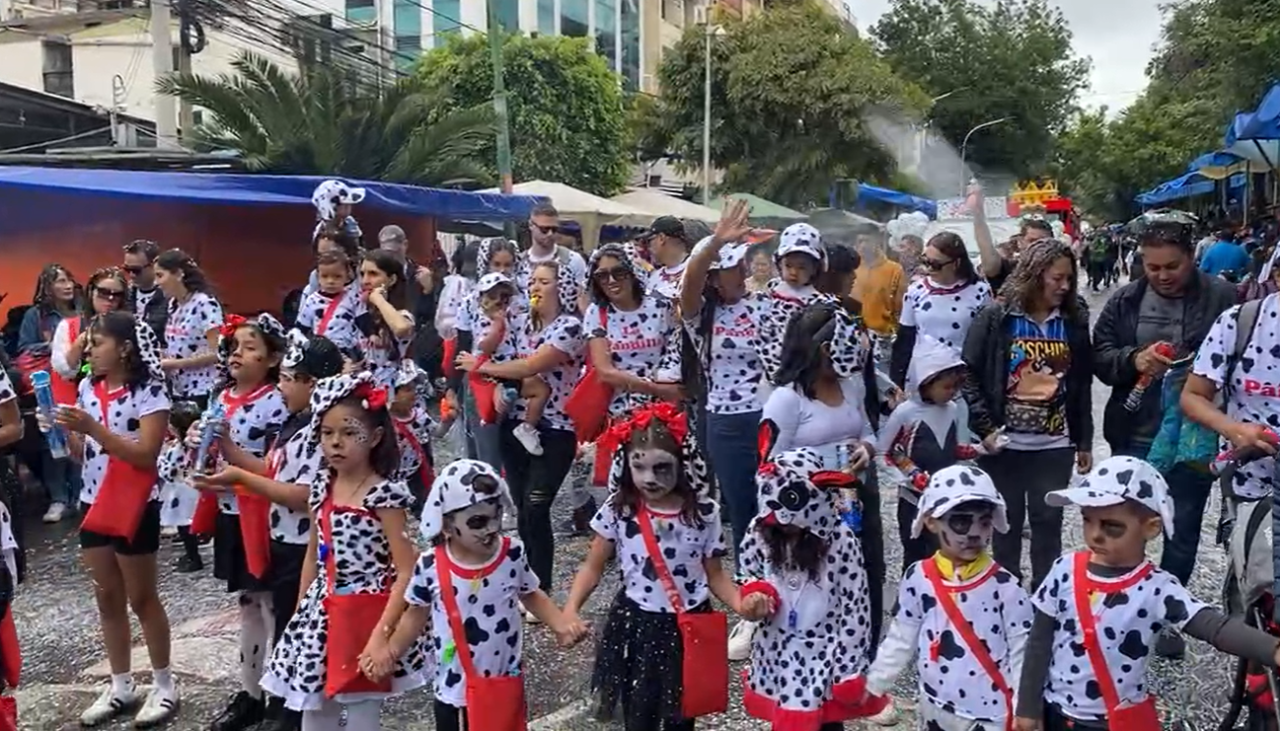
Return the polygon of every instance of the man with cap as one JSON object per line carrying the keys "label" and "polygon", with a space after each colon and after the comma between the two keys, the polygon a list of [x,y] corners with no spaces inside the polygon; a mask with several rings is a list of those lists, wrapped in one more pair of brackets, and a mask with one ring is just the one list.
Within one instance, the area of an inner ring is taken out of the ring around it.
{"label": "man with cap", "polygon": [[639,237],[638,242],[648,250],[649,257],[655,266],[649,277],[647,288],[673,300],[679,297],[682,279],[689,257],[691,242],[687,235],[685,224],[678,218],[671,216],[664,216],[656,218],[649,229]]}

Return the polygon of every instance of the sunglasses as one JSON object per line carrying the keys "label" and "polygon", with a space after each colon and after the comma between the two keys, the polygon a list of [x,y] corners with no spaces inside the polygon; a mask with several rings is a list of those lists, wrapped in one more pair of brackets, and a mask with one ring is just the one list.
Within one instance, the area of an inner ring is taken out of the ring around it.
{"label": "sunglasses", "polygon": [[618,266],[607,269],[599,269],[592,273],[592,278],[598,282],[613,281],[617,282],[624,281],[631,277],[632,272],[624,266]]}
{"label": "sunglasses", "polygon": [[133,275],[137,275],[144,271],[145,267],[141,266],[124,266],[120,268],[128,274]]}
{"label": "sunglasses", "polygon": [[559,225],[543,226],[535,223],[531,224],[532,228],[536,229],[544,233],[558,233],[560,229]]}
{"label": "sunglasses", "polygon": [[941,260],[942,261],[926,258],[922,260],[922,264],[931,271],[937,271],[947,266],[955,261],[955,259]]}
{"label": "sunglasses", "polygon": [[113,301],[120,300],[124,297],[125,292],[122,290],[102,288],[103,287],[94,287],[94,293],[104,299]]}

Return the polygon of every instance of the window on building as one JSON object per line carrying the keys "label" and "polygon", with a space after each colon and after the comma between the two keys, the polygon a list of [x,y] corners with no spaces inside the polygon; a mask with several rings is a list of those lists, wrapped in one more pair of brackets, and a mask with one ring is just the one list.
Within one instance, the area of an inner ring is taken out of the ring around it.
{"label": "window on building", "polygon": [[377,18],[377,11],[374,0],[346,0],[346,18],[351,22],[363,24],[372,24],[376,22]]}
{"label": "window on building", "polygon": [[42,45],[43,49],[43,84],[45,92],[69,98],[74,98],[74,92],[72,58],[72,50],[70,44],[48,41],[44,41]]}
{"label": "window on building", "polygon": [[588,4],[593,0],[561,0],[561,35],[575,37],[587,37],[590,33]]}
{"label": "window on building", "polygon": [[611,69],[618,71],[618,63],[616,43],[617,34],[618,6],[619,0],[595,0],[596,5],[595,20],[595,32],[597,53],[604,57]]}
{"label": "window on building", "polygon": [[555,35],[556,15],[555,4],[555,0],[537,0],[537,31],[543,35]]}
{"label": "window on building", "polygon": [[519,8],[520,0],[489,0],[489,2],[496,2],[496,13],[497,21],[500,27],[509,33],[517,33],[521,31],[519,20]]}
{"label": "window on building", "polygon": [[432,16],[433,20],[433,41],[436,46],[444,45],[446,38],[446,34],[460,32],[460,26],[462,0],[434,0]]}
{"label": "window on building", "polygon": [[620,33],[622,40],[620,66],[627,90],[634,91],[640,88],[640,70],[641,34],[639,0],[618,0],[619,5]]}
{"label": "window on building", "polygon": [[[412,36],[420,39],[422,32],[422,11],[418,0],[393,0],[393,21],[394,35],[398,37]],[[419,49],[421,44],[419,39]]]}
{"label": "window on building", "polygon": [[421,56],[422,52],[421,36],[417,34],[411,35],[396,35],[395,40],[395,46],[394,63],[399,71],[410,71]]}

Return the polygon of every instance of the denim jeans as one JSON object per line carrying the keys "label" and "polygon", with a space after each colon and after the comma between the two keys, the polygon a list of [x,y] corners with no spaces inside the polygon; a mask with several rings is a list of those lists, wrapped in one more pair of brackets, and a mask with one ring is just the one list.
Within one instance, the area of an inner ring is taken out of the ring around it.
{"label": "denim jeans", "polygon": [[1174,504],[1174,536],[1165,536],[1160,568],[1173,574],[1183,585],[1187,585],[1193,572],[1201,535],[1201,529],[1208,498],[1213,486],[1213,477],[1207,473],[1200,472],[1185,464],[1178,464],[1165,474],[1170,496]]}
{"label": "denim jeans", "polygon": [[531,455],[513,434],[513,429],[521,422],[508,418],[500,427],[500,446],[507,479],[516,508],[518,533],[526,549],[530,566],[538,577],[541,589],[549,594],[552,590],[554,550],[554,536],[551,521],[551,507],[574,462],[577,444],[574,432],[566,430],[538,428],[544,453],[539,456]]}
{"label": "denim jeans", "polygon": [[68,458],[54,459],[46,448],[42,455],[43,471],[43,481],[46,487],[51,503],[60,503],[69,508],[74,508],[78,503],[78,497],[81,487],[81,467]]}
{"label": "denim jeans", "polygon": [[[468,432],[468,446],[474,444],[475,458],[490,465],[501,473],[504,466],[501,433],[502,429],[500,424],[482,424],[478,415],[474,399],[470,393],[466,392],[464,396],[465,411],[464,415]],[[517,445],[517,449],[523,452],[524,447]]]}
{"label": "denim jeans", "polygon": [[1034,591],[1046,577],[1052,564],[1062,554],[1062,533],[1063,509],[1048,506],[1044,499],[1048,492],[1066,488],[1070,482],[1074,461],[1074,450],[1070,447],[1035,451],[1005,450],[996,455],[979,458],[978,466],[990,476],[1006,503],[1009,532],[995,534],[992,542],[995,561],[1022,580],[1021,560],[1022,554],[1022,529],[1025,518],[1030,525],[1032,580],[1030,590]]}
{"label": "denim jeans", "polygon": [[720,499],[728,513],[731,527],[735,561],[749,522],[756,516],[757,508],[755,475],[758,465],[757,435],[761,416],[759,410],[738,414],[722,414],[703,412],[700,420],[706,424],[706,449],[720,492]]}

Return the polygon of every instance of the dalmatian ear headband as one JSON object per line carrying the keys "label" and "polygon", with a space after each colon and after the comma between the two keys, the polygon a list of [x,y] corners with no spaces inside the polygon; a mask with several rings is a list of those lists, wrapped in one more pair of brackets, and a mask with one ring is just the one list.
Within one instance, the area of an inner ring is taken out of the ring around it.
{"label": "dalmatian ear headband", "polygon": [[312,413],[311,429],[313,443],[319,443],[322,419],[326,412],[336,404],[352,395],[360,396],[362,407],[370,411],[377,411],[386,408],[388,399],[386,390],[378,385],[371,372],[365,371],[353,374],[342,374],[317,381],[310,400],[310,406]]}
{"label": "dalmatian ear headband", "polygon": [[[510,496],[509,486],[503,477],[488,464],[477,460],[459,459],[449,464],[434,480],[422,512],[420,528],[423,539],[430,541],[443,532],[445,516],[483,502],[497,500],[504,510],[515,512],[514,504]],[[497,488],[487,492],[477,490],[477,485]]]}
{"label": "dalmatian ear headband", "polygon": [[140,356],[146,366],[149,376],[153,379],[163,382],[167,376],[161,365],[161,351],[155,333],[149,325],[135,318],[134,322],[136,341]]}
{"label": "dalmatian ear headband", "polygon": [[711,480],[709,467],[696,442],[696,438],[689,428],[687,416],[672,404],[662,402],[641,407],[627,420],[614,424],[597,441],[597,448],[613,453],[607,482],[610,493],[617,491],[621,485],[626,464],[626,447],[635,431],[646,429],[655,420],[662,422],[667,430],[680,446],[680,454],[685,473],[695,494],[701,500],[709,497],[711,492]]}
{"label": "dalmatian ear headband", "polygon": [[258,328],[265,336],[282,340],[287,340],[285,328],[276,318],[268,313],[262,313],[251,320],[237,314],[231,314],[226,316],[224,323],[219,330],[218,352],[220,364],[225,367],[228,359],[234,347],[234,335],[241,327],[250,326]]}

